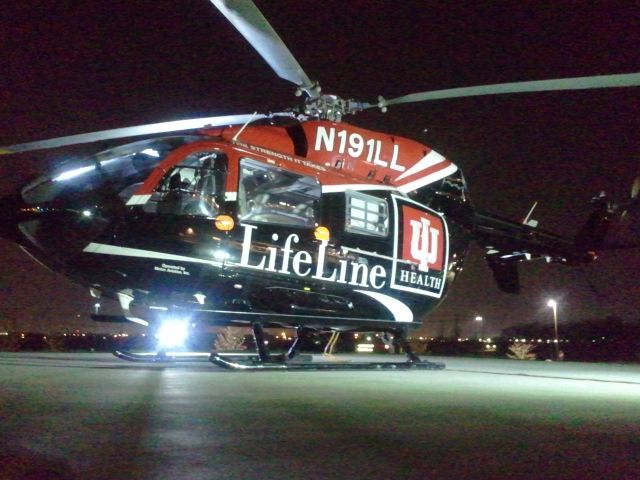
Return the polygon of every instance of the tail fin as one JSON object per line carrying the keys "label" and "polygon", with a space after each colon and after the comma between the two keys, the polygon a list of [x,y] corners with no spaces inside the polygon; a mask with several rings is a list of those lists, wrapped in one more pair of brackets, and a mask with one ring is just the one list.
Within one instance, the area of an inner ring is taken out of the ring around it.
{"label": "tail fin", "polygon": [[611,239],[614,241],[607,241],[607,235],[614,223],[619,234],[620,227],[637,219],[640,212],[640,175],[634,179],[628,200],[620,204],[615,203],[607,198],[606,192],[602,192],[591,200],[594,210],[585,223],[574,238],[574,244],[579,248],[589,250],[640,246],[636,237],[629,242],[628,239]]}
{"label": "tail fin", "polygon": [[594,209],[583,226],[579,230],[574,238],[574,243],[576,247],[586,250],[591,250],[600,249],[604,244],[605,239],[617,211],[618,207],[608,199],[606,194],[603,190],[598,196],[592,198],[591,203]]}

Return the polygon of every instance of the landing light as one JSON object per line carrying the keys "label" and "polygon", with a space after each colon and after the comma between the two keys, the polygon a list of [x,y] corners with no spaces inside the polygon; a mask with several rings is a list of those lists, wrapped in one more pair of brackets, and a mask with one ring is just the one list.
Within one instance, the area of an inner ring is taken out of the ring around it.
{"label": "landing light", "polygon": [[183,320],[168,320],[163,322],[155,335],[158,340],[158,348],[162,349],[165,348],[174,348],[183,346],[188,335],[188,322]]}

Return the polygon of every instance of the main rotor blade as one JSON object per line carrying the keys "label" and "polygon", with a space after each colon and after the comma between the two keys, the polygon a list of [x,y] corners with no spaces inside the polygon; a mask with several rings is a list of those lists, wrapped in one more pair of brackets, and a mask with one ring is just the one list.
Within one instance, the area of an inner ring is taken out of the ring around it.
{"label": "main rotor blade", "polygon": [[381,106],[444,99],[488,95],[565,90],[574,90],[604,88],[629,87],[640,86],[640,73],[580,77],[520,82],[516,82],[441,90],[415,93],[387,100],[381,99]]}
{"label": "main rotor blade", "polygon": [[138,136],[197,129],[207,127],[241,124],[254,120],[265,118],[265,115],[244,114],[182,120],[113,129],[36,141],[4,147],[0,147],[0,154],[13,154],[36,150],[61,147],[71,145]]}
{"label": "main rotor blade", "polygon": [[211,0],[214,5],[245,38],[280,77],[299,86],[312,98],[317,98],[319,94],[317,85],[311,81],[290,51],[256,6],[251,0]]}

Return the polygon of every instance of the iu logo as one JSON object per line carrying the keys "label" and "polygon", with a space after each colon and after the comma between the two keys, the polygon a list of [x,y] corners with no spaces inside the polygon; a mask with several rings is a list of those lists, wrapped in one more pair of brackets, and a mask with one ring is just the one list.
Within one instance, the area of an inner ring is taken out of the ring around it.
{"label": "iu logo", "polygon": [[439,217],[430,214],[407,206],[402,206],[403,214],[403,225],[404,227],[402,257],[406,260],[417,263],[420,271],[426,272],[431,269],[439,271],[443,269],[444,231],[442,221]]}

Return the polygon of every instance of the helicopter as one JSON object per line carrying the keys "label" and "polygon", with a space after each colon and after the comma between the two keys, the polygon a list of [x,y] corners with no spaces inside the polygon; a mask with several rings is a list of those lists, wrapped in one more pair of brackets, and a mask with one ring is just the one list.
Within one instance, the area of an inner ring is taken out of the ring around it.
{"label": "helicopter", "polygon": [[[129,321],[156,329],[165,323],[252,326],[258,351],[257,367],[293,368],[298,341],[283,358],[274,358],[264,346],[264,327],[295,327],[301,340],[310,331],[391,331],[402,339],[440,305],[463,265],[471,239],[481,244],[500,289],[516,294],[519,289],[517,269],[519,262],[538,259],[569,265],[591,263],[603,246],[608,226],[631,207],[612,204],[605,196],[594,200],[594,212],[576,238],[568,239],[537,229],[528,219],[520,224],[475,210],[459,166],[427,146],[413,140],[348,124],[343,118],[368,109],[384,110],[399,104],[482,95],[640,86],[640,73],[511,83],[417,93],[390,99],[380,98],[370,103],[323,94],[318,83],[310,79],[255,5],[249,1],[212,1],[280,77],[294,84],[303,104],[285,112],[221,116],[109,130],[3,147],[2,154],[143,136],[150,138],[104,150],[86,159],[58,164],[47,174],[24,186],[18,195],[2,199],[3,236],[21,244],[38,260],[90,289],[92,296],[118,299],[123,316],[92,315],[96,321]],[[434,367],[416,357],[405,342],[409,366]],[[218,365],[234,367],[239,365],[217,356]],[[637,203],[637,188],[633,189],[630,203]],[[125,351],[122,358],[137,359],[136,355]]]}

